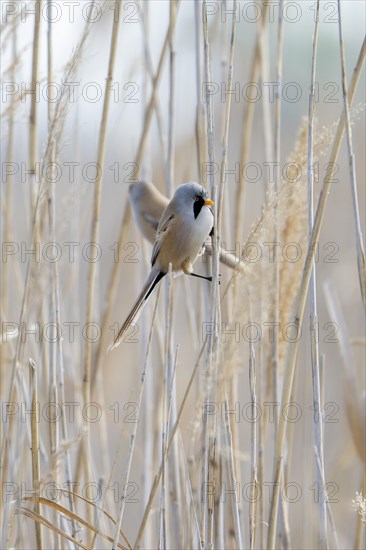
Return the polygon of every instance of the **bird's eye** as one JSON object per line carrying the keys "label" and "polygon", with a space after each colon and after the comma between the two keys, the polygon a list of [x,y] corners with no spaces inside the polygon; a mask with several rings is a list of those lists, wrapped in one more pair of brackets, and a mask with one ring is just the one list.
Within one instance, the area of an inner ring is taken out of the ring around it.
{"label": "bird's eye", "polygon": [[195,202],[199,201],[199,197],[197,195],[195,198]]}

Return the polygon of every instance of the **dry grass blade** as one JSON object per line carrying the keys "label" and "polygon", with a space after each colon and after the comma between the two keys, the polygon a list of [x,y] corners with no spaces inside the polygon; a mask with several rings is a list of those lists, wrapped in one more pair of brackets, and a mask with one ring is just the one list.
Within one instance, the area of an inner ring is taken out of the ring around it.
{"label": "dry grass blade", "polygon": [[[109,542],[113,542],[113,538],[101,531],[96,527],[85,520],[80,516],[72,512],[58,503],[43,497],[26,497],[23,499],[27,502],[32,502],[35,504],[39,503],[49,507],[66,516],[86,527]],[[71,492],[74,497],[84,501],[93,508],[96,508],[95,504],[82,496],[72,491],[63,490],[64,493],[69,493]],[[127,548],[131,550],[131,546],[125,534],[121,529],[120,534],[127,543],[127,547],[118,544],[117,548]],[[115,524],[116,522],[109,513],[102,510],[103,514]],[[45,519],[42,515],[36,514],[41,518]],[[23,510],[31,511],[24,507]]]}
{"label": "dry grass blade", "polygon": [[26,508],[22,507],[17,511],[17,514],[21,514],[33,520],[38,523],[43,525],[48,528],[53,532],[63,537],[63,538],[72,542],[78,547],[84,550],[89,550],[89,547],[85,545],[76,539],[59,528],[53,525],[52,523],[42,516]]}
{"label": "dry grass blade", "polygon": [[[116,520],[106,511],[101,507],[98,507],[97,505],[81,495],[72,491],[69,491],[63,488],[62,492],[66,494],[70,494],[77,499],[84,501],[87,504],[100,511],[106,517],[111,521],[113,525],[116,525]],[[125,534],[121,528],[120,530],[120,534],[126,543],[129,549],[131,550],[132,548]]]}
{"label": "dry grass blade", "polygon": [[[54,502],[42,497],[33,497],[33,498],[26,499],[36,503],[38,501],[43,504],[76,521],[91,531],[95,532],[100,536],[109,542],[113,542],[113,538],[104,533],[82,518],[78,515],[74,514],[62,506]],[[89,548],[76,540],[75,538],[59,529],[38,513],[33,512],[29,509],[22,507],[19,512],[32,518],[36,521],[43,524],[64,537],[65,538],[75,543],[82,548]],[[118,548],[125,550],[128,548],[118,544]]]}

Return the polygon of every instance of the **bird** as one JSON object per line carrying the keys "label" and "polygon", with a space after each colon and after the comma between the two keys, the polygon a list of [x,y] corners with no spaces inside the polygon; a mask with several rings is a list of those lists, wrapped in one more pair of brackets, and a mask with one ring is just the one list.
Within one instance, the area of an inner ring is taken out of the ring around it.
{"label": "bird", "polygon": [[[160,219],[164,210],[169,203],[169,199],[159,191],[153,183],[144,180],[140,180],[131,184],[129,188],[129,200],[131,205],[132,215],[135,223],[143,235],[149,242],[153,244]],[[226,251],[226,250],[220,247],[219,256],[220,262],[234,270],[242,264],[239,258],[235,255]],[[213,256],[213,246],[209,240],[205,246],[205,253]]]}
{"label": "bird", "polygon": [[[173,274],[184,274],[212,281],[212,277],[207,277],[194,273],[193,264],[202,251],[208,236],[213,234],[214,219],[212,210],[213,202],[208,196],[207,191],[199,184],[195,182],[189,182],[178,186],[171,200],[167,205],[164,210],[157,228],[151,259],[151,270],[137,299],[109,350],[113,350],[119,345],[129,327],[135,325],[142,311],[155,287],[168,272],[170,264]],[[143,215],[139,221],[143,225],[149,223]]]}

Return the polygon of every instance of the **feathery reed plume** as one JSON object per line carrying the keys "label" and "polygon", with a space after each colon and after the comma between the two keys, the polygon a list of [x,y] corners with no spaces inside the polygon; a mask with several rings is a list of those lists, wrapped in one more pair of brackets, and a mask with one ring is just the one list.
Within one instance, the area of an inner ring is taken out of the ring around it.
{"label": "feathery reed plume", "polygon": [[355,499],[352,499],[352,505],[354,509],[359,515],[361,518],[361,522],[365,524],[366,524],[366,500],[362,493],[362,491],[360,492],[356,492],[356,494]]}

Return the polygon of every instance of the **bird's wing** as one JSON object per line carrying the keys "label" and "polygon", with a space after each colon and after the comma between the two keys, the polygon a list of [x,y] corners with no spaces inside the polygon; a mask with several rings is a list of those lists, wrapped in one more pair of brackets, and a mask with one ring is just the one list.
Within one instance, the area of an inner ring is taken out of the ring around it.
{"label": "bird's wing", "polygon": [[152,254],[151,260],[151,264],[153,267],[160,251],[161,239],[162,236],[166,231],[175,217],[175,215],[170,212],[167,213],[170,215],[166,216],[164,215],[166,211],[165,211],[160,221],[157,232],[156,238],[153,249]]}
{"label": "bird's wing", "polygon": [[147,213],[142,213],[142,216],[145,220],[152,228],[155,232],[157,231],[159,224],[159,219],[158,219],[151,215]]}
{"label": "bird's wing", "polygon": [[157,234],[159,235],[165,232],[171,223],[171,221],[176,217],[174,216],[176,215],[172,214],[166,219],[161,219],[158,227]]}

